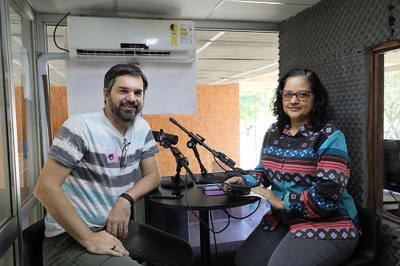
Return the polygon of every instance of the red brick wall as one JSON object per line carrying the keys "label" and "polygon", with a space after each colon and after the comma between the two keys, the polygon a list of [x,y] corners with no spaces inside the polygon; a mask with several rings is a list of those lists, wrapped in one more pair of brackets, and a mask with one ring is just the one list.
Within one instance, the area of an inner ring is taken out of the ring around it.
{"label": "red brick wall", "polygon": [[[191,139],[188,135],[169,120],[171,116],[190,132],[200,135],[206,139],[204,143],[211,148],[217,151],[225,154],[240,165],[240,147],[239,110],[239,84],[230,84],[228,85],[201,85],[197,86],[197,113],[190,115],[145,115],[144,117],[155,131],[162,129],[167,133],[178,135],[179,141],[176,146],[189,161],[189,166],[193,173],[199,173],[200,171],[197,161],[192,150],[186,147],[186,143]],[[158,155],[158,160],[162,177],[163,176],[176,174],[176,164],[175,159],[170,150],[160,147],[161,152]],[[219,171],[218,165],[215,164],[212,154],[205,148],[201,145],[197,145],[201,160],[203,164],[209,172]],[[186,174],[183,168],[181,174]],[[226,169],[228,167],[221,163]]]}

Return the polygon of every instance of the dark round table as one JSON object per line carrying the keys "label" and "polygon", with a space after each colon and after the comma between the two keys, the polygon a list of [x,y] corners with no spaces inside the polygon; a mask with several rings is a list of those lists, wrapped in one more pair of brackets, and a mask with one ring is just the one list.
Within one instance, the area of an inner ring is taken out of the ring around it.
{"label": "dark round table", "polygon": [[[191,209],[199,211],[199,217],[203,222],[199,221],[200,229],[200,241],[201,263],[203,265],[210,265],[210,237],[208,227],[209,229],[209,211],[217,209],[227,209],[249,204],[250,204],[260,199],[258,197],[250,196],[246,196],[238,197],[230,195],[224,195],[208,196],[204,194],[201,185],[196,185],[196,184],[191,187],[186,189],[185,188],[175,189],[166,189],[161,187],[156,191],[148,195],[147,199],[153,203],[168,208],[172,208],[186,210]],[[184,195],[180,198],[167,199],[158,197],[173,197],[180,194]]]}

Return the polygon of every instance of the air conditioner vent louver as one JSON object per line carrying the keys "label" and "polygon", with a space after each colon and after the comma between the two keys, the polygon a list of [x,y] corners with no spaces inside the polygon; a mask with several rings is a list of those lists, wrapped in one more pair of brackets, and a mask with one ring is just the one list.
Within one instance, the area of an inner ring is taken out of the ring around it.
{"label": "air conditioner vent louver", "polygon": [[119,50],[93,50],[81,49],[77,49],[77,56],[90,56],[111,57],[115,57],[122,56],[120,57],[133,56],[146,56],[150,57],[152,56],[163,57],[167,57],[171,56],[171,52],[169,51],[148,51],[126,50],[127,51]]}

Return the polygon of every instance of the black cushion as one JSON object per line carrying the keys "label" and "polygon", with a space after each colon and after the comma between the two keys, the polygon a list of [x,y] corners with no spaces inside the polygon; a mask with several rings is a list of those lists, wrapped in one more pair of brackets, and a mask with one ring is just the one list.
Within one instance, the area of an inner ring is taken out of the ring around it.
{"label": "black cushion", "polygon": [[42,245],[45,235],[44,236],[45,229],[44,220],[40,220],[26,228],[23,232],[23,238],[24,248],[23,252],[24,264],[26,266],[40,266],[43,264],[42,259]]}
{"label": "black cushion", "polygon": [[381,241],[380,236],[380,232],[382,224],[382,220],[380,215],[374,212],[368,210],[364,208],[357,208],[360,221],[362,232],[357,246],[353,254],[343,265],[349,266],[358,265],[375,265],[375,260],[379,251],[379,245]]}

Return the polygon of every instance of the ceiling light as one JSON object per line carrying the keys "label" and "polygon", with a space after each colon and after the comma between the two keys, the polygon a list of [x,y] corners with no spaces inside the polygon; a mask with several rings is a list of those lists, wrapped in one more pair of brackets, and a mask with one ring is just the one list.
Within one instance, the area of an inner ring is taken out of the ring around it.
{"label": "ceiling light", "polygon": [[209,42],[206,43],[196,51],[196,55],[197,54],[204,50],[205,49],[215,41],[223,35],[226,33],[223,31],[221,32],[220,32],[215,35],[211,38],[210,38]]}
{"label": "ceiling light", "polygon": [[284,3],[278,2],[259,1],[254,1],[238,0],[224,0],[227,2],[234,2],[243,3],[256,4],[260,4],[277,5],[284,5]]}
{"label": "ceiling light", "polygon": [[210,45],[212,44],[212,42],[208,42],[206,43],[196,51],[197,54],[204,50],[205,49]]}
{"label": "ceiling light", "polygon": [[264,69],[265,69],[278,64],[276,61],[275,63],[273,63],[269,65],[255,69],[250,71],[244,72],[241,73],[230,77],[233,79],[243,75],[245,75],[251,73],[252,73],[263,70]]}
{"label": "ceiling light", "polygon": [[214,41],[221,37],[221,36],[225,34],[225,33],[226,32],[222,31],[220,32],[210,39],[210,41]]}
{"label": "ceiling light", "polygon": [[218,84],[229,81],[229,79],[223,78],[220,80],[209,84]]}

